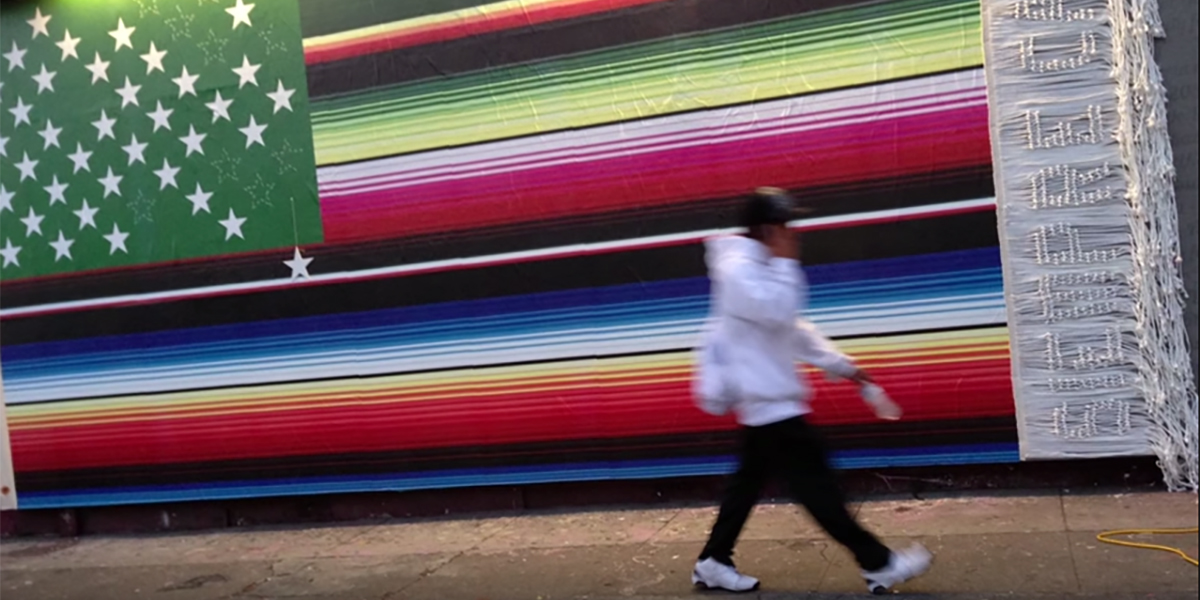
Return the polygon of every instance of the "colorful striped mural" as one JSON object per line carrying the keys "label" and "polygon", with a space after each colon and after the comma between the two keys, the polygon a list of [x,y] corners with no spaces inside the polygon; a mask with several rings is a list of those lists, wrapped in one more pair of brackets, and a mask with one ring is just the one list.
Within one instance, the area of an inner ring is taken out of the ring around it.
{"label": "colorful striped mural", "polygon": [[[307,97],[313,154],[307,163],[279,161],[265,180],[315,177],[323,242],[230,251],[28,277],[6,266],[0,297],[0,362],[20,507],[28,508],[718,474],[728,471],[732,422],[703,415],[689,398],[690,350],[708,309],[701,240],[729,229],[740,195],[761,184],[788,188],[809,201],[814,212],[798,225],[812,293],[810,317],[862,362],[908,411],[901,423],[876,423],[851,388],[820,379],[815,407],[844,468],[1004,462],[1018,458],[976,0],[543,0],[259,1],[298,14],[303,52]],[[264,10],[230,31],[290,33]],[[196,95],[270,92],[276,83],[203,88],[202,72]],[[13,126],[6,87],[0,126]],[[233,40],[226,55],[254,58]],[[26,181],[3,170],[9,190]],[[246,192],[267,202],[267,186]]]}

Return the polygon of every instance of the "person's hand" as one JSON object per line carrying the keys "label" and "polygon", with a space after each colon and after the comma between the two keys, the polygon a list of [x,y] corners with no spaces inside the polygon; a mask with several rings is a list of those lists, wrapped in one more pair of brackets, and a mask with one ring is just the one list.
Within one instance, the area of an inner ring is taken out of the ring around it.
{"label": "person's hand", "polygon": [[902,413],[902,409],[886,393],[883,389],[874,383],[863,385],[861,391],[863,399],[874,411],[877,417],[883,420],[887,420],[892,421],[901,419]]}

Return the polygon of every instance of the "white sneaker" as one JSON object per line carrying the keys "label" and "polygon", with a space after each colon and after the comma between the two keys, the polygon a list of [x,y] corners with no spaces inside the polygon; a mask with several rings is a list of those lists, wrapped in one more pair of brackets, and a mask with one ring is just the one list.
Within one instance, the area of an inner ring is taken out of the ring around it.
{"label": "white sneaker", "polygon": [[932,562],[932,555],[928,550],[919,544],[915,544],[904,550],[892,552],[888,565],[876,571],[862,573],[869,590],[875,594],[882,594],[887,592],[893,587],[923,574],[928,570]]}
{"label": "white sneaker", "polygon": [[701,561],[697,562],[694,568],[692,579],[694,585],[707,589],[721,589],[734,592],[745,592],[757,589],[760,582],[754,578],[740,574],[734,567],[724,564],[711,558]]}

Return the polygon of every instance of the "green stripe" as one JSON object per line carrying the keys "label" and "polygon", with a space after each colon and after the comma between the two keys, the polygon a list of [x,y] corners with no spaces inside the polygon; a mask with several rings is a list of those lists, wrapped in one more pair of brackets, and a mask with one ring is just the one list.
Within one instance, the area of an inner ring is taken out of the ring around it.
{"label": "green stripe", "polygon": [[978,3],[971,1],[908,0],[798,17],[755,26],[629,46],[568,58],[373,90],[363,93],[325,99],[314,103],[313,127],[319,165],[665,114],[700,108],[773,98],[978,65],[982,62]]}
{"label": "green stripe", "polygon": [[[356,116],[392,112],[399,105],[420,106],[424,103],[440,106],[455,93],[467,99],[484,95],[490,103],[499,94],[556,85],[594,84],[598,77],[611,77],[615,71],[625,78],[658,75],[664,70],[691,64],[714,68],[737,67],[739,61],[753,57],[782,58],[797,51],[822,54],[846,49],[848,40],[908,28],[922,38],[946,29],[958,31],[957,24],[946,20],[945,10],[901,11],[893,9],[894,14],[872,15],[870,21],[861,21],[861,15],[846,15],[843,11],[822,17],[841,17],[832,23],[801,19],[704,36],[700,35],[655,42],[565,59],[515,66],[462,76],[443,78],[414,85],[402,84],[325,98],[315,103],[321,113],[313,120],[320,121],[328,114],[333,120],[351,112]],[[902,4],[932,4],[930,0],[883,5],[890,8]],[[798,46],[788,50],[785,45]]]}

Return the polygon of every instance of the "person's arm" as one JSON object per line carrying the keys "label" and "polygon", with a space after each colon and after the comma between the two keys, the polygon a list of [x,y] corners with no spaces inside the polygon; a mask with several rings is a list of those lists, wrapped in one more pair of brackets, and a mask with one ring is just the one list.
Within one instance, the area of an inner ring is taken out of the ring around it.
{"label": "person's arm", "polygon": [[790,327],[795,319],[799,298],[800,274],[798,261],[772,257],[765,265],[742,256],[731,257],[718,266],[718,285],[722,286],[723,311],[735,317],[769,326]]}
{"label": "person's arm", "polygon": [[794,339],[795,357],[799,361],[812,365],[836,376],[861,382],[866,379],[866,375],[860,370],[851,358],[838,350],[831,341],[827,338],[811,323],[803,319],[796,319]]}
{"label": "person's arm", "polygon": [[847,379],[859,385],[863,399],[874,411],[878,418],[890,421],[900,419],[903,411],[867,373],[856,366],[852,358],[842,353],[812,324],[802,319],[798,319],[796,329],[796,359],[820,368],[833,375]]}

